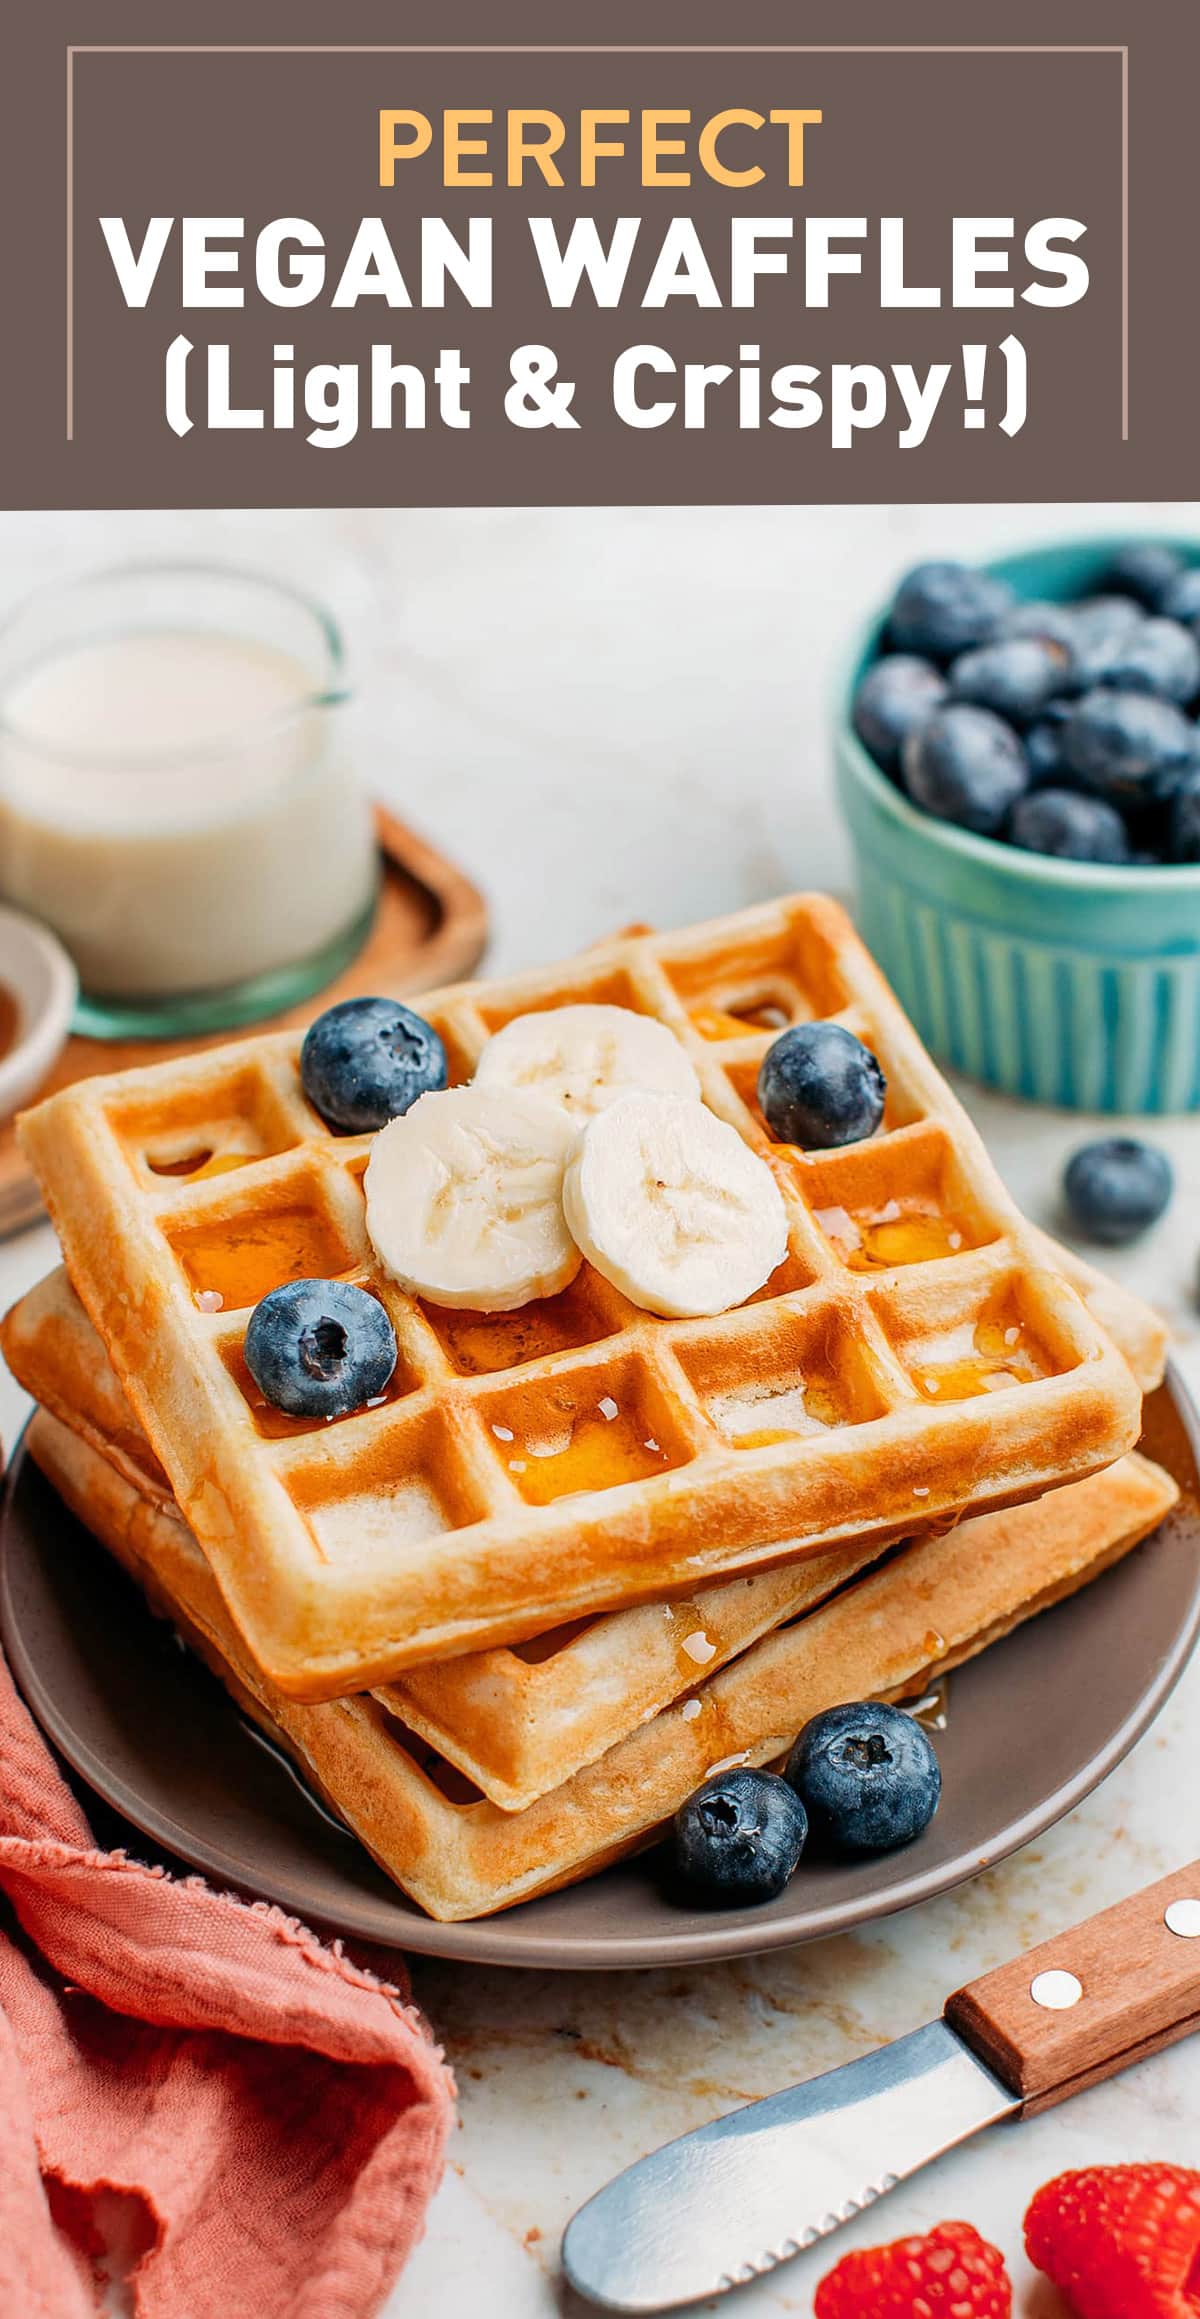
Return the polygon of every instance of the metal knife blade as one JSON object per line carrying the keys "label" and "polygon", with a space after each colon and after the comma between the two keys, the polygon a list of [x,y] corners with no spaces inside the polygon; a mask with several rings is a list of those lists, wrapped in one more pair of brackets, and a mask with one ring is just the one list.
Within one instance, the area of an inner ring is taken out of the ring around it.
{"label": "metal knife blade", "polygon": [[578,2293],[607,2310],[642,2314],[670,2310],[743,2284],[809,2247],[942,2153],[1021,2107],[1015,2099],[942,2020],[838,2069],[754,2103],[681,2137],[631,2166],[584,2205],[567,2226],[562,2249],[566,2277]]}

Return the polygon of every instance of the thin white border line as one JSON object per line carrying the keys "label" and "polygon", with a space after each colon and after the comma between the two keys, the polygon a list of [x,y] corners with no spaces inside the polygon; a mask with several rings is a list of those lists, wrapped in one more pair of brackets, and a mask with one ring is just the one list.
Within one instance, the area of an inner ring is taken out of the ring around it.
{"label": "thin white border line", "polygon": [[1129,48],[1127,44],[802,44],[628,44],[534,43],[454,44],[116,43],[66,45],[66,441],[74,441],[74,60],[81,55],[446,55],[850,55],[1076,55],[1119,56],[1121,64],[1121,442],[1129,441],[1130,385],[1129,312]]}
{"label": "thin white border line", "polygon": [[361,44],[219,43],[180,43],[72,44],[69,54],[429,54],[440,55],[503,54],[679,54],[764,55],[781,54],[859,55],[864,54],[1124,54],[1120,44],[1044,43],[851,44],[543,43],[461,43],[391,44],[374,42]]}
{"label": "thin white border line", "polygon": [[66,317],[66,441],[74,441],[74,101],[74,52],[69,46],[66,55],[66,256],[65,279]]}
{"label": "thin white border line", "polygon": [[1121,115],[1121,310],[1122,423],[1121,440],[1126,444],[1129,439],[1130,409],[1130,296],[1129,263],[1130,170],[1129,161],[1130,131],[1129,75],[1130,71],[1130,52],[1127,45],[1120,50],[1122,64]]}

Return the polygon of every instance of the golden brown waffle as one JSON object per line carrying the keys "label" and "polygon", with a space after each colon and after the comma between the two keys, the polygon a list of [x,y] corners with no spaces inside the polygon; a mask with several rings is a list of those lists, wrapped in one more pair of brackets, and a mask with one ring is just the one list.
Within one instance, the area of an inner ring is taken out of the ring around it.
{"label": "golden brown waffle", "polygon": [[577,1880],[646,1843],[712,1768],[732,1758],[762,1765],[780,1757],[803,1722],[831,1705],[868,1696],[915,1697],[941,1672],[972,1657],[1033,1613],[1074,1592],[1158,1526],[1178,1496],[1171,1477],[1138,1456],[1023,1508],[978,1518],[955,1535],[914,1542],[803,1619],[764,1640],[565,1784],[519,1813],[505,1813],[477,1795],[374,1697],[302,1707],[265,1682],[242,1644],[203,1556],[177,1514],[144,1495],[60,1421],[39,1411],[29,1433],[31,1451],[55,1487],[221,1676],[237,1701],[290,1754],[384,1868],[427,1913],[445,1921],[478,1917]]}
{"label": "golden brown waffle", "polygon": [[[1012,1205],[980,1143],[840,909],[804,896],[673,936],[624,938],[553,970],[437,994],[424,1004],[461,1079],[493,1030],[520,1012],[572,1001],[616,1002],[660,1017],[693,1055],[707,1102],[772,1162],[789,1212],[789,1256],[750,1304],[712,1320],[671,1322],[634,1310],[586,1268],[563,1295],[497,1320],[437,1312],[380,1277],[365,1234],[361,1176],[371,1139],[331,1135],[302,1098],[293,1033],[254,1038],[184,1061],[78,1083],[25,1115],[21,1137],[57,1226],[73,1279],[260,1669],[293,1697],[328,1698],[485,1643],[512,1642],[597,1610],[626,1606],[805,1552],[897,1537],[971,1509],[1017,1501],[1112,1462],[1138,1435],[1138,1396],[1127,1367]],[[331,1425],[281,1419],[257,1403],[240,1354],[249,1308],[283,1277],[340,1274],[373,1288],[394,1318],[401,1356],[386,1402]],[[753,1100],[757,1066],[780,1021],[819,1016],[845,1021],[879,1054],[890,1083],[884,1128],[871,1142],[811,1157],[771,1143]],[[567,1431],[561,1454],[520,1457]]]}
{"label": "golden brown waffle", "polygon": [[1169,1332],[1161,1314],[1110,1276],[1096,1269],[1075,1250],[1066,1248],[1036,1226],[1029,1229],[1043,1262],[1059,1269],[1084,1300],[1095,1321],[1105,1330],[1128,1364],[1143,1394],[1149,1394],[1162,1383],[1167,1365]]}
{"label": "golden brown waffle", "polygon": [[[793,1566],[700,1587],[691,1599],[610,1613],[513,1648],[501,1646],[438,1664],[415,1666],[377,1696],[502,1809],[519,1810],[549,1791],[764,1634],[812,1607],[876,1558],[871,1544],[811,1556]],[[171,1492],[63,1269],[24,1296],[2,1324],[0,1340],[13,1372],[34,1398],[71,1426],[145,1493],[173,1509]],[[1110,1297],[1115,1342],[1143,1362],[1139,1381],[1147,1391],[1161,1379],[1161,1360],[1147,1359],[1155,1318],[1133,1297],[1085,1269],[1085,1295]]]}

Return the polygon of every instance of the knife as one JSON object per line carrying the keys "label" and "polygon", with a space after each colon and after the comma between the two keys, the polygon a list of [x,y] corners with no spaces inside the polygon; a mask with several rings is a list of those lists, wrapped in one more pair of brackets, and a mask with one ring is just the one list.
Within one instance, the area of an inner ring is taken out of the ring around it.
{"label": "knife", "polygon": [[628,2168],[577,2211],[563,2236],[563,2268],[572,2288],[604,2309],[631,2314],[668,2311],[750,2281],[810,2247],[947,2150],[1000,2120],[1033,2116],[1200,2027],[1200,1865],[1198,1861],[960,1990],[948,2000],[943,2017],[875,2053],[736,2111],[682,2137]]}

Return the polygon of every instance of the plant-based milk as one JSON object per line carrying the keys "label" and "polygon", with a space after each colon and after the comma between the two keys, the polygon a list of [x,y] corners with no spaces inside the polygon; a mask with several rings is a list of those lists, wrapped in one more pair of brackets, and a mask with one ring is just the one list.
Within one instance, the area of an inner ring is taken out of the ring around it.
{"label": "plant-based milk", "polygon": [[375,859],[370,814],[342,754],[336,709],[320,703],[302,662],[270,643],[199,628],[102,634],[36,661],[10,679],[0,711],[0,893],[50,924],[71,951],[86,992],[136,999],[230,985],[311,957],[348,928],[368,903]]}

